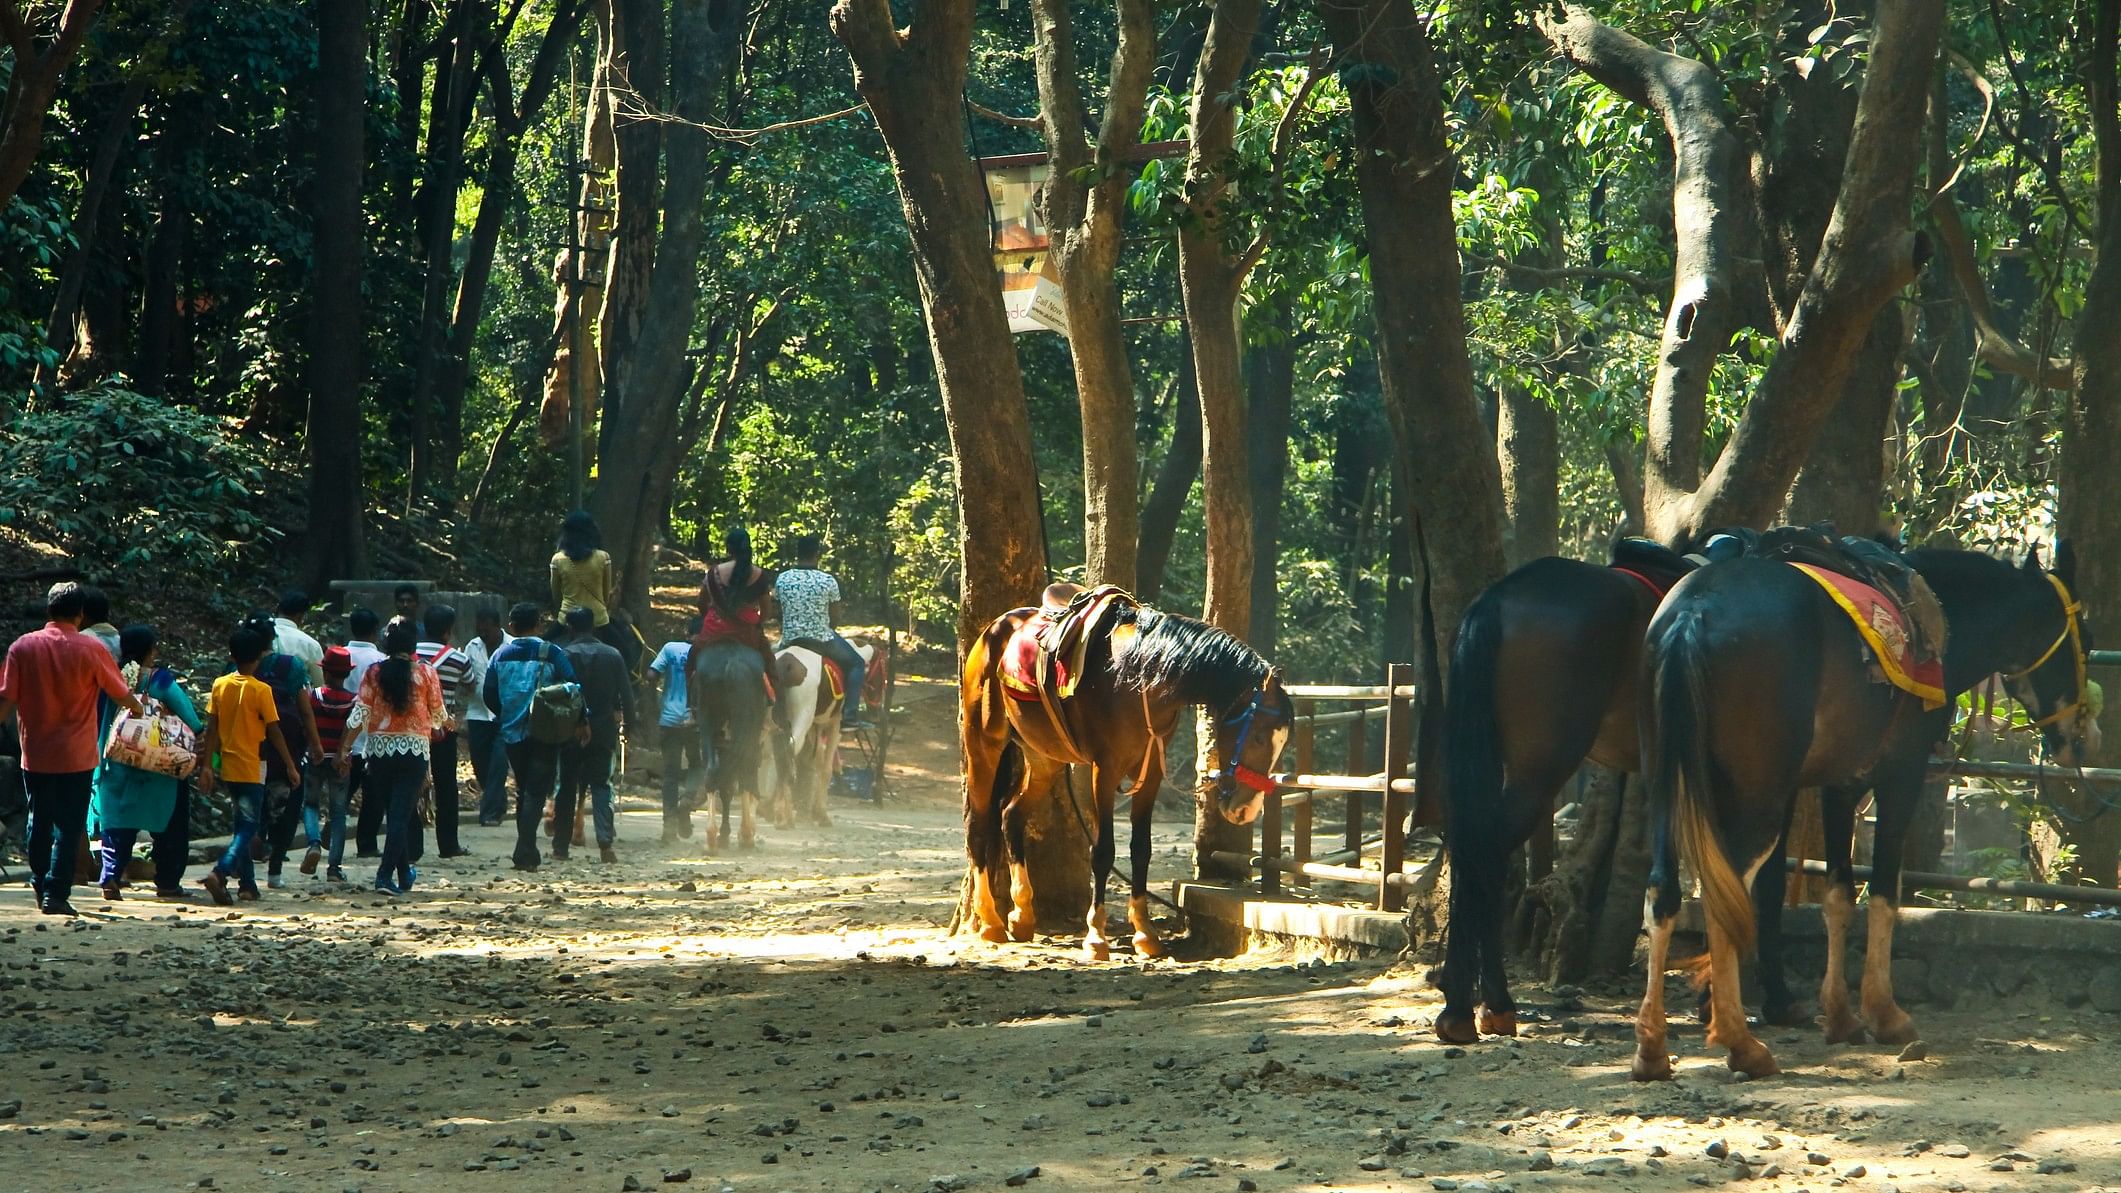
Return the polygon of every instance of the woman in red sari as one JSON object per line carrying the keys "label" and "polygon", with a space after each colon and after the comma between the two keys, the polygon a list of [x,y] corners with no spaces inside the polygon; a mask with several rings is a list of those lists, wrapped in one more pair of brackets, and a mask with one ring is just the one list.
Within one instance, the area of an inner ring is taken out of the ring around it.
{"label": "woman in red sari", "polygon": [[727,559],[708,568],[700,595],[701,629],[695,641],[702,646],[720,642],[736,642],[750,647],[760,653],[768,680],[769,695],[773,690],[774,656],[762,627],[768,604],[772,603],[773,572],[754,565],[751,541],[747,530],[740,526],[727,531],[724,542]]}

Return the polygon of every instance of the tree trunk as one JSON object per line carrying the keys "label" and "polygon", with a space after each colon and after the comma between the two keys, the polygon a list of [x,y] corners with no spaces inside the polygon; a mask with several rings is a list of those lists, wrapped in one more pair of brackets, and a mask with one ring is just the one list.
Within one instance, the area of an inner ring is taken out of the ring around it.
{"label": "tree trunk", "polygon": [[[2075,324],[2074,351],[2075,384],[2062,437],[2058,531],[2077,556],[2071,585],[2091,624],[2121,625],[2121,484],[2121,364],[2121,339],[2113,331],[2121,322],[2121,99],[2116,75],[2117,41],[2121,41],[2121,0],[2097,0],[2090,8],[2084,67],[2087,100],[2097,148],[2098,220],[2096,259]],[[2110,814],[2097,787],[2057,783],[2048,786],[2047,797],[2057,799],[2066,813],[2059,826],[2065,841],[2077,849],[2071,873],[2055,881],[2083,881],[2113,887],[2121,860],[2121,815]],[[2121,700],[2109,700],[2102,716],[2103,756],[2090,761],[2105,766],[2121,755]]]}
{"label": "tree trunk", "polygon": [[1497,450],[1501,471],[1503,510],[1507,529],[1505,565],[1511,568],[1559,552],[1559,447],[1556,411],[1520,384],[1502,385],[1498,407]]}
{"label": "tree trunk", "polygon": [[[1179,226],[1179,270],[1202,414],[1206,575],[1203,621],[1239,636],[1249,631],[1252,576],[1252,518],[1238,300],[1251,263],[1233,251],[1229,176],[1235,125],[1234,95],[1243,91],[1242,76],[1260,14],[1261,0],[1216,0],[1194,82],[1184,191],[1190,215]],[[1230,824],[1204,789],[1195,806],[1195,871],[1206,877],[1212,852],[1249,849],[1251,829]],[[1209,709],[1196,719],[1197,775],[1213,770]]]}
{"label": "tree trunk", "polygon": [[29,23],[36,13],[25,13],[15,0],[0,0],[0,33],[14,54],[4,98],[0,98],[0,211],[4,211],[28,175],[43,143],[43,123],[54,98],[59,77],[73,60],[102,7],[102,0],[69,0],[61,14],[53,41],[40,49]]}
{"label": "tree trunk", "polygon": [[676,117],[665,133],[668,155],[662,227],[640,335],[620,377],[615,399],[607,404],[601,433],[599,480],[590,503],[619,572],[619,602],[627,609],[646,615],[659,490],[667,488],[681,451],[675,437],[686,388],[686,357],[697,313],[699,255],[705,238],[704,205],[714,142],[702,126],[719,114],[715,103],[727,63],[739,44],[744,9],[739,0],[687,0],[673,10],[671,53]]}
{"label": "tree trunk", "polygon": [[318,44],[316,159],[311,191],[313,232],[309,371],[310,409],[306,439],[309,464],[307,580],[310,592],[325,592],[331,580],[360,575],[364,566],[363,521],[365,490],[361,454],[364,384],[362,274],[364,137],[368,0],[336,0],[317,8]]}
{"label": "tree trunk", "polygon": [[1841,397],[1827,417],[1790,495],[1788,521],[1801,526],[1828,519],[1844,534],[1870,537],[1884,526],[1887,438],[1897,400],[1905,333],[1901,310],[1890,304],[1879,312],[1843,383]]}
{"label": "tree trunk", "polygon": [[1200,473],[1202,424],[1198,392],[1194,379],[1190,343],[1180,361],[1172,409],[1172,432],[1147,500],[1141,506],[1137,566],[1137,594],[1143,601],[1154,602],[1159,598],[1178,524]]}
{"label": "tree trunk", "polygon": [[[908,29],[899,30],[888,0],[836,0],[830,24],[852,59],[857,92],[866,101],[886,144],[902,199],[936,375],[951,445],[959,518],[960,598],[957,630],[959,658],[992,619],[1011,608],[1035,601],[1047,578],[1046,558],[1027,404],[994,273],[984,185],[963,144],[963,96],[975,7],[973,0],[929,0]],[[1080,915],[1089,898],[1088,845],[1057,800],[1041,802],[1029,830],[1036,845],[1030,856],[1040,921],[1060,924]]]}
{"label": "tree trunk", "polygon": [[477,92],[479,52],[486,39],[476,27],[484,6],[459,0],[451,9],[443,31],[443,50],[435,68],[427,131],[425,176],[415,197],[416,251],[423,268],[420,313],[413,331],[414,368],[410,397],[411,429],[406,498],[408,510],[428,500],[436,467],[435,396],[449,333],[447,305],[456,270],[453,249],[457,203],[464,176],[464,150]]}
{"label": "tree trunk", "polygon": [[1393,512],[1431,527],[1450,527],[1451,546],[1420,560],[1437,639],[1424,645],[1443,666],[1464,611],[1478,593],[1503,573],[1501,484],[1492,439],[1482,424],[1467,353],[1452,195],[1454,165],[1446,134],[1441,88],[1427,34],[1416,8],[1389,0],[1320,0],[1326,29],[1343,58],[1342,78],[1350,96],[1357,142],[1368,149],[1356,159],[1378,330],[1378,361],[1387,411],[1407,485],[1406,500]]}
{"label": "tree trunk", "polygon": [[1877,0],[1866,73],[1833,212],[1812,267],[1788,310],[1779,350],[1710,475],[1697,484],[1708,370],[1739,320],[1735,305],[1751,236],[1746,174],[1713,71],[1699,63],[1664,54],[1568,5],[1562,18],[1541,17],[1541,29],[1564,56],[1618,93],[1662,115],[1675,149],[1674,214],[1679,253],[1676,288],[1652,396],[1646,511],[1651,533],[1676,544],[1719,524],[1764,526],[1781,508],[1879,309],[1914,277],[1921,262],[1906,217],[1944,9],[1940,0]]}
{"label": "tree trunk", "polygon": [[[181,188],[165,177],[160,186],[163,208],[157,217],[146,255],[141,301],[139,342],[135,354],[135,381],[141,394],[159,395],[167,392],[181,321],[179,284],[191,219]],[[299,409],[284,401],[274,404],[283,431],[291,432]]]}
{"label": "tree trunk", "polygon": [[435,455],[435,491],[445,504],[453,504],[457,493],[459,463],[463,450],[463,401],[469,382],[470,363],[504,221],[517,191],[514,175],[526,126],[540,114],[555,85],[589,4],[582,0],[560,0],[539,46],[520,101],[515,98],[505,70],[489,69],[492,128],[480,199],[451,316],[448,348],[440,365],[434,402],[440,416]]}
{"label": "tree trunk", "polygon": [[[678,127],[652,117],[665,108],[665,31],[662,0],[611,0],[607,87],[598,92],[604,107],[591,115],[604,120],[604,158],[588,157],[614,169],[613,215],[596,216],[583,241],[594,246],[599,235],[609,236],[608,264],[603,273],[601,295],[591,295],[588,310],[597,312],[602,372],[588,371],[583,380],[584,393],[601,394],[603,408],[623,423],[630,416],[622,409],[627,396],[621,384],[648,316],[651,283],[658,252],[658,224],[663,205],[659,172],[666,132],[676,133]],[[592,149],[599,138],[593,125],[587,137]]]}
{"label": "tree trunk", "polygon": [[1297,347],[1291,334],[1286,300],[1276,300],[1266,317],[1278,324],[1246,351],[1245,370],[1248,401],[1248,446],[1252,512],[1252,580],[1248,642],[1260,653],[1271,656],[1277,644],[1279,619],[1279,542],[1290,438]]}
{"label": "tree trunk", "polygon": [[1117,270],[1129,176],[1118,159],[1139,141],[1146,91],[1156,52],[1152,0],[1118,0],[1118,42],[1111,65],[1104,115],[1094,151],[1087,137],[1068,0],[1034,0],[1036,60],[1042,119],[1052,166],[1045,190],[1052,260],[1062,289],[1082,423],[1085,581],[1135,588],[1138,541],[1138,450],[1135,440],[1136,405],[1122,322]]}

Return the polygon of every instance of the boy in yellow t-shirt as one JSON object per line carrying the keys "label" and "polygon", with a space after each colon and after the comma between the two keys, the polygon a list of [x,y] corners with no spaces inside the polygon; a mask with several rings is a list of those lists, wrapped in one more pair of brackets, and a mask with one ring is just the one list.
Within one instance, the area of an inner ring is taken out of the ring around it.
{"label": "boy in yellow t-shirt", "polygon": [[[238,628],[228,642],[235,671],[215,680],[209,700],[205,733],[200,747],[202,756],[215,762],[220,780],[227,785],[234,811],[234,835],[225,853],[201,883],[217,904],[228,905],[234,902],[227,889],[228,877],[237,877],[240,897],[248,901],[259,898],[252,862],[252,844],[260,828],[265,794],[262,749],[268,741],[292,775],[299,772],[281,730],[271,687],[254,677],[257,666],[270,643],[262,634],[246,626]],[[197,783],[202,794],[212,793],[216,771],[202,768]]]}

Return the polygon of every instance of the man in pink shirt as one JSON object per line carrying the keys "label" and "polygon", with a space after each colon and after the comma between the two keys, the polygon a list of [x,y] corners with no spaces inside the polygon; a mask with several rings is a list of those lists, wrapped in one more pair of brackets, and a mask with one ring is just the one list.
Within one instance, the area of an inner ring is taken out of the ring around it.
{"label": "man in pink shirt", "polygon": [[47,597],[48,626],[15,640],[0,664],[0,719],[16,714],[22,747],[21,766],[31,805],[27,836],[28,858],[40,910],[49,915],[75,915],[70,902],[76,855],[83,836],[94,772],[102,754],[98,731],[98,697],[101,693],[137,716],[143,709],[121,677],[110,654],[99,641],[79,632],[86,603],[80,586],[67,581],[54,586]]}

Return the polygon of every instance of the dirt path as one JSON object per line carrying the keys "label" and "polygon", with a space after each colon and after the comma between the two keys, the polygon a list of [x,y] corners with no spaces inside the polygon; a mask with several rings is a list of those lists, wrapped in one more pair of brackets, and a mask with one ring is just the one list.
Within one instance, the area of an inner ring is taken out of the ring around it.
{"label": "dirt path", "polygon": [[[500,830],[474,831],[476,857],[432,865],[417,896],[397,904],[326,889],[288,889],[239,910],[122,901],[68,924],[35,917],[21,886],[0,890],[0,1171],[11,1189],[356,1189],[616,1191],[668,1182],[740,1190],[1110,1189],[1677,1189],[1729,1180],[1741,1162],[1757,1188],[2074,1190],[2121,1183],[2113,1100],[2114,1020],[1922,1011],[1935,1058],[1901,1064],[1888,1049],[1823,1049],[1808,1032],[1773,1031],[1787,1076],[1737,1084],[1703,1050],[1698,1029],[1675,1028],[1680,1080],[1647,1088],[1627,1082],[1628,1008],[1615,997],[1561,1011],[1518,1042],[1447,1051],[1424,1034],[1435,1000],[1416,975],[1377,963],[1326,963],[1267,953],[1229,962],[1082,965],[1067,939],[1001,949],[943,938],[960,859],[941,690],[903,688],[917,725],[885,806],[835,804],[835,826],[765,835],[760,851],[721,859],[654,845],[658,822],[644,800],[629,801],[617,866],[577,860],[524,881],[506,870]],[[1178,872],[1186,834],[1173,825],[1159,848],[1159,869]]]}

